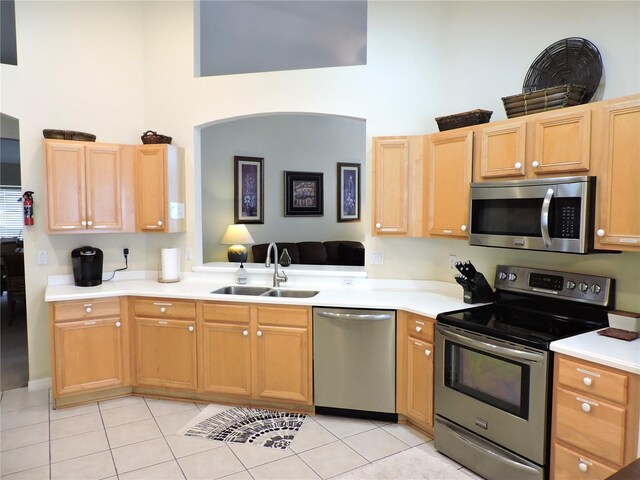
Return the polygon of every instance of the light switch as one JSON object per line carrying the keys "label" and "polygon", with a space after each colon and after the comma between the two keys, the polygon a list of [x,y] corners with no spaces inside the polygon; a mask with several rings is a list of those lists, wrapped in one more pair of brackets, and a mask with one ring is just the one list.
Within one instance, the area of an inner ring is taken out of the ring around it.
{"label": "light switch", "polygon": [[47,251],[38,251],[38,264],[40,265],[44,265],[48,264],[48,255]]}

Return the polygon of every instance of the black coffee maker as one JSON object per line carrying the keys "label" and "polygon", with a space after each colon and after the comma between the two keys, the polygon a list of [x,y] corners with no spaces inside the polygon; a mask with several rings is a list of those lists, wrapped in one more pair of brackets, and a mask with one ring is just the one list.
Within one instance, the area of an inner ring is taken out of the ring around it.
{"label": "black coffee maker", "polygon": [[103,252],[99,248],[88,246],[84,246],[72,250],[71,255],[73,268],[74,280],[76,286],[87,287],[100,285],[102,282],[103,260]]}

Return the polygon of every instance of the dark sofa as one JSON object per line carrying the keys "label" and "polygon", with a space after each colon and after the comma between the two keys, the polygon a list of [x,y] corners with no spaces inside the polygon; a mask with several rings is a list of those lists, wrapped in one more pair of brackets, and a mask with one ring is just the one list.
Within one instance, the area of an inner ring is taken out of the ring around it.
{"label": "dark sofa", "polygon": [[[276,242],[280,256],[284,248],[286,248],[291,258],[291,264],[331,265],[364,266],[365,256],[365,250],[364,246],[361,242],[351,241],[328,241],[324,242],[314,241],[296,242],[298,243]],[[269,244],[266,243],[262,244],[257,244],[252,246],[253,258],[253,262],[258,263],[264,263],[266,259],[266,254]],[[276,253],[272,251],[272,262]]]}

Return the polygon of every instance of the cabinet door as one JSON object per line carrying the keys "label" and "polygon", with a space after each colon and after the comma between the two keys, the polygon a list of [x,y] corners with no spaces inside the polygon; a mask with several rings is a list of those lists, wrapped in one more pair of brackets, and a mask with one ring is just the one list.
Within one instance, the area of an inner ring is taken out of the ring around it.
{"label": "cabinet door", "polygon": [[374,197],[375,206],[374,233],[379,234],[389,233],[398,234],[408,234],[409,180],[409,141],[407,137],[398,139],[374,139]]}
{"label": "cabinet door", "polygon": [[640,98],[628,101],[606,105],[598,113],[601,119],[597,127],[597,135],[594,135],[594,157],[599,160],[597,191],[596,248],[616,250],[640,251]]}
{"label": "cabinet door", "polygon": [[166,166],[165,145],[145,145],[138,148],[136,152],[136,202],[137,208],[136,223],[139,231],[164,231],[166,222],[166,180],[165,176]]}
{"label": "cabinet door", "polygon": [[203,390],[209,392],[246,396],[251,396],[251,340],[249,336],[250,329],[248,325],[238,325],[204,322],[202,330],[203,340]]}
{"label": "cabinet door", "polygon": [[126,386],[126,363],[122,323],[119,317],[110,317],[101,319],[65,322],[55,323],[53,327],[55,358],[54,363],[55,373],[54,398],[62,395],[122,386]]}
{"label": "cabinet door", "polygon": [[122,188],[121,184],[122,168],[121,147],[117,145],[86,146],[86,158],[85,165],[87,204],[87,225],[89,229],[122,230]]}
{"label": "cabinet door", "polygon": [[414,420],[430,428],[433,426],[433,345],[430,343],[422,342],[409,337],[407,347],[407,410],[406,414]]}
{"label": "cabinet door", "polygon": [[469,196],[473,155],[473,131],[469,130],[461,132],[457,131],[435,134],[427,137],[426,142],[427,173],[426,177],[427,205],[427,231],[429,235],[438,235],[468,237],[467,226],[469,219]]}
{"label": "cabinet door", "polygon": [[591,108],[587,106],[578,108],[572,108],[570,113],[564,113],[553,115],[545,115],[532,122],[534,134],[534,152],[532,157],[528,159],[530,170],[536,175],[540,174],[579,173],[588,171],[590,167]]}
{"label": "cabinet door", "polygon": [[312,399],[310,370],[309,333],[308,328],[269,326],[263,325],[258,327],[256,334],[257,341],[256,354],[256,385],[255,398],[278,400],[306,404],[312,404]]}
{"label": "cabinet door", "polygon": [[137,318],[135,347],[136,361],[136,379],[138,384],[150,386],[166,387],[187,390],[195,390],[197,386],[197,366],[195,321],[189,321]]}
{"label": "cabinet door", "polygon": [[499,125],[480,128],[480,146],[477,173],[474,173],[476,181],[501,177],[521,177],[525,176],[526,138],[527,125],[525,120],[518,120],[503,123]]}
{"label": "cabinet door", "polygon": [[616,470],[602,463],[554,443],[552,453],[554,460],[552,463],[552,478],[555,480],[574,480],[578,479],[585,480],[603,480],[614,474]]}
{"label": "cabinet door", "polygon": [[66,231],[77,229],[86,229],[86,216],[85,163],[85,150],[84,143],[45,142],[45,155],[47,190],[48,212],[48,229],[53,232]]}

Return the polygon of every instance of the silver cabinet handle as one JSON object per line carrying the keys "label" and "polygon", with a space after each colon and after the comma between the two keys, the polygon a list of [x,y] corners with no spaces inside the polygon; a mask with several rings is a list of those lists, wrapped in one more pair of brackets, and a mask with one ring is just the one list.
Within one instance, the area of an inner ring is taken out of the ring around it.
{"label": "silver cabinet handle", "polygon": [[444,232],[442,233],[447,234],[452,234],[452,230],[446,229],[442,231]]}
{"label": "silver cabinet handle", "polygon": [[193,326],[189,326],[188,329],[189,332],[193,332],[194,331],[194,327]]}
{"label": "silver cabinet handle", "polygon": [[97,323],[94,321],[87,321],[89,322],[84,322],[84,325],[94,325]]}
{"label": "silver cabinet handle", "polygon": [[432,352],[430,351],[432,350],[426,349],[425,348],[425,352],[424,350],[426,356],[430,356]]}
{"label": "silver cabinet handle", "polygon": [[160,310],[161,313],[165,313],[166,312],[166,308],[165,307],[161,307]]}
{"label": "silver cabinet handle", "polygon": [[466,232],[467,226],[463,224],[461,227],[461,229],[464,233],[465,230]]}
{"label": "silver cabinet handle", "polygon": [[157,223],[158,226],[162,226],[163,224],[163,223],[160,219]]}
{"label": "silver cabinet handle", "polygon": [[584,377],[583,380],[583,384],[586,386],[591,386],[592,384],[592,379],[588,377]]}
{"label": "silver cabinet handle", "polygon": [[88,315],[89,314],[92,312],[92,308],[91,306],[87,306],[85,309],[85,311]]}
{"label": "silver cabinet handle", "polygon": [[242,334],[244,335],[242,336],[248,336],[249,333],[248,330],[243,330]]}
{"label": "silver cabinet handle", "polygon": [[121,322],[119,321],[118,320],[115,324],[115,325],[117,328],[121,327]]}
{"label": "silver cabinet handle", "polygon": [[590,412],[592,406],[585,402],[584,401],[581,405],[581,409],[586,413]]}
{"label": "silver cabinet handle", "polygon": [[317,311],[316,313],[320,316],[329,318],[349,320],[388,320],[392,318],[390,314],[356,314],[340,313],[324,311]]}
{"label": "silver cabinet handle", "polygon": [[415,330],[417,331],[415,332],[419,332],[418,333],[422,331],[422,327],[420,326],[416,326]]}
{"label": "silver cabinet handle", "polygon": [[532,163],[532,167],[535,168],[536,168],[540,165],[538,161],[533,161]]}
{"label": "silver cabinet handle", "polygon": [[93,224],[93,223],[90,219],[88,222],[87,220],[87,225],[90,226],[94,225]]}
{"label": "silver cabinet handle", "polygon": [[520,162],[516,162],[514,165],[514,168],[519,170],[520,169],[522,168],[522,164]]}
{"label": "silver cabinet handle", "polygon": [[376,223],[375,226],[378,230],[379,229],[382,227],[381,223]]}
{"label": "silver cabinet handle", "polygon": [[588,465],[585,463],[581,461],[578,466],[579,470],[582,472],[587,472],[588,470]]}
{"label": "silver cabinet handle", "polygon": [[551,246],[551,241],[549,233],[549,215],[550,203],[554,194],[554,189],[549,188],[546,193],[542,204],[540,221],[541,223],[541,232],[544,244],[547,248]]}
{"label": "silver cabinet handle", "polygon": [[87,222],[83,220],[82,222],[81,220],[81,225],[84,226],[88,225],[87,224]]}
{"label": "silver cabinet handle", "polygon": [[258,330],[257,332],[257,336],[260,337],[263,335],[262,331]]}
{"label": "silver cabinet handle", "polygon": [[605,235],[605,230],[603,229],[598,229],[596,233],[598,237],[604,237]]}

